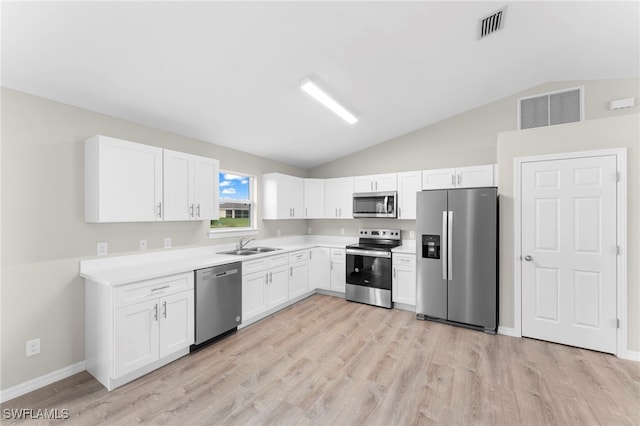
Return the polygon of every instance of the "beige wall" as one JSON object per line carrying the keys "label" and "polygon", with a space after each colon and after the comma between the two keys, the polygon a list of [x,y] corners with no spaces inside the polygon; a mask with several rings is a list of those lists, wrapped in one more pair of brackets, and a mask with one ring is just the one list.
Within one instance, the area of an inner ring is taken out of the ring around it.
{"label": "beige wall", "polygon": [[[100,134],[219,159],[221,168],[260,176],[263,172],[280,172],[300,176],[306,176],[305,170],[219,146],[214,145],[3,88],[1,118],[2,164],[2,257],[1,318],[2,348],[1,389],[7,388],[84,360],[84,281],[78,277],[79,260],[96,255],[96,242],[108,241],[111,255],[137,251],[139,239],[147,239],[149,250],[161,250],[164,237],[171,236],[175,247],[224,243],[232,240],[208,240],[208,222],[137,223],[121,224],[87,224],[83,219],[83,140],[96,134]],[[259,222],[261,230],[260,238],[274,236],[279,228],[284,236],[306,233],[305,221]],[[25,358],[26,340],[41,337],[41,355]]]}
{"label": "beige wall", "polygon": [[547,154],[621,148],[627,148],[627,204],[628,227],[627,238],[628,247],[626,255],[628,264],[627,295],[628,326],[627,345],[629,350],[638,351],[640,347],[640,266],[640,189],[640,116],[635,114],[557,126],[502,133],[498,139],[498,164],[501,172],[499,177],[500,199],[500,249],[501,253],[500,278],[500,316],[502,325],[512,327],[514,323],[514,307],[513,303],[514,273],[514,158]]}

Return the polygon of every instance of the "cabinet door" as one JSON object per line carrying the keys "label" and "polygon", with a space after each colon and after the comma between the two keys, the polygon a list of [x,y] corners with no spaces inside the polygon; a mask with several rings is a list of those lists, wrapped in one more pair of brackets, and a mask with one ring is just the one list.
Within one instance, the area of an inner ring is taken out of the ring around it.
{"label": "cabinet door", "polygon": [[330,289],[331,276],[330,271],[331,266],[330,255],[330,249],[325,247],[316,247],[311,250],[310,257],[309,287],[312,289],[317,288],[326,289]]}
{"label": "cabinet door", "polygon": [[193,187],[194,183],[194,176],[192,164],[192,156],[189,154],[168,150],[164,150],[163,156],[164,172],[164,188],[163,192],[164,196],[164,219],[169,221],[190,220],[194,217]]}
{"label": "cabinet door", "polygon": [[325,217],[325,183],[324,179],[304,179],[304,214],[306,219],[319,219]]}
{"label": "cabinet door", "polygon": [[422,174],[422,189],[426,190],[431,189],[445,189],[454,188],[456,185],[456,168],[449,168],[445,169],[424,170]]}
{"label": "cabinet door", "polygon": [[159,359],[159,308],[157,299],[124,307],[115,310],[114,319],[114,379],[147,365]]}
{"label": "cabinet door", "polygon": [[339,188],[338,217],[345,219],[353,219],[353,178],[349,177],[347,178],[340,178],[338,182]]}
{"label": "cabinet door", "polygon": [[289,297],[288,288],[288,270],[287,265],[269,269],[268,274],[268,282],[266,294],[267,300],[267,308],[273,307],[288,301]]}
{"label": "cabinet door", "polygon": [[374,191],[377,192],[389,191],[393,191],[397,190],[398,186],[397,181],[397,176],[394,172],[390,174],[375,175],[374,180]]}
{"label": "cabinet door", "polygon": [[374,181],[373,176],[358,176],[353,178],[353,193],[373,192],[375,191],[374,186]]}
{"label": "cabinet door", "polygon": [[243,276],[242,291],[242,312],[243,322],[267,310],[266,303],[266,291],[268,275],[267,271],[262,271],[249,274]]}
{"label": "cabinet door", "polygon": [[475,187],[480,187],[495,186],[494,177],[494,165],[484,165],[482,166],[478,166],[459,168],[456,169],[457,173],[457,179],[456,184],[458,188]]}
{"label": "cabinet door", "polygon": [[289,299],[305,294],[308,290],[309,286],[309,261],[303,261],[299,262],[296,262],[289,265]]}
{"label": "cabinet door", "polygon": [[193,163],[195,169],[194,176],[195,177],[194,188],[195,219],[200,220],[215,220],[219,219],[219,202],[218,198],[219,178],[219,164],[218,160],[204,157],[194,156]]}
{"label": "cabinet door", "polygon": [[97,136],[85,141],[85,221],[90,222],[141,222],[162,220],[161,212],[162,194],[162,149],[150,146],[102,136]]}
{"label": "cabinet door", "polygon": [[190,290],[168,296],[160,300],[158,305],[159,313],[158,313],[160,325],[159,346],[159,353],[161,358],[165,356],[173,353],[181,349],[189,347],[194,341],[194,291]]}
{"label": "cabinet door", "polygon": [[401,303],[411,305],[416,305],[416,277],[415,256],[406,256],[402,255],[398,256],[394,255],[393,262],[393,273],[392,292],[393,302]]}
{"label": "cabinet door", "polygon": [[304,218],[304,186],[302,178],[276,173],[263,174],[263,219],[281,219]]}
{"label": "cabinet door", "polygon": [[397,177],[398,189],[398,219],[416,219],[416,193],[422,190],[422,173],[418,171],[414,172],[408,172],[398,173]]}
{"label": "cabinet door", "polygon": [[330,269],[331,277],[331,290],[344,293],[346,288],[346,268],[345,249],[331,249],[331,265]]}

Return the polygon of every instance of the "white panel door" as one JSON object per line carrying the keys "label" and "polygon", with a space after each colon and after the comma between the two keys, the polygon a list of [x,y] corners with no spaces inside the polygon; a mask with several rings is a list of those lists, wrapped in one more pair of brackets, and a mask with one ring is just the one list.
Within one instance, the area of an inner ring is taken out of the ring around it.
{"label": "white panel door", "polygon": [[326,289],[330,289],[331,276],[330,273],[330,249],[326,247],[318,247],[311,249],[310,258],[309,288],[313,289],[317,288]]}
{"label": "white panel door", "polygon": [[320,219],[325,217],[325,204],[325,184],[324,179],[304,179],[304,217],[310,219]]}
{"label": "white panel door", "polygon": [[174,221],[189,220],[194,217],[193,191],[194,178],[192,164],[192,156],[189,154],[168,150],[164,150],[163,156],[164,170],[164,219],[168,221]]}
{"label": "white panel door", "polygon": [[616,297],[617,286],[616,275],[617,250],[616,241],[616,156],[604,156],[575,159],[522,163],[522,332],[524,336],[611,353],[615,353],[617,320]]}
{"label": "white panel door", "polygon": [[422,172],[422,189],[426,190],[435,189],[447,189],[456,187],[456,168],[448,168],[446,169],[442,169],[426,170]]}
{"label": "white panel door", "polygon": [[159,359],[159,308],[157,299],[120,308],[115,311],[114,318],[114,377],[117,378],[147,365]]}
{"label": "white panel door", "polygon": [[417,192],[421,191],[422,187],[422,174],[419,170],[414,172],[403,172],[397,174],[398,198],[398,219],[416,219],[416,206]]}
{"label": "white panel door", "polygon": [[268,273],[264,271],[243,275],[242,286],[242,317],[245,322],[263,312],[267,309],[266,302],[266,290],[268,283]]}
{"label": "white panel door", "polygon": [[270,308],[279,305],[288,301],[289,297],[288,285],[289,279],[287,265],[282,266],[269,269],[268,274],[268,283],[266,293],[266,302],[267,308]]}
{"label": "white panel door", "polygon": [[204,157],[195,156],[193,161],[195,168],[194,199],[195,203],[195,218],[199,220],[215,220],[219,219],[219,202],[218,198],[219,178],[218,169],[219,171],[219,164],[218,160]]}
{"label": "white panel door", "polygon": [[194,343],[194,324],[195,320],[194,315],[194,291],[190,290],[177,293],[166,297],[160,300],[159,308],[160,336],[159,334],[160,358],[169,355]]}

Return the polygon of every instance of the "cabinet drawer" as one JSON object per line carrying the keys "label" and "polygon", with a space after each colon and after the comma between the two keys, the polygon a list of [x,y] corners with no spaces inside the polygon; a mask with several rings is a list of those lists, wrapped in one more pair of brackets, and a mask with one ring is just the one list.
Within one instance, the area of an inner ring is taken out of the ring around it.
{"label": "cabinet drawer", "polygon": [[332,248],[331,251],[331,258],[334,259],[344,259],[346,255],[345,254],[345,249],[338,249]]}
{"label": "cabinet drawer", "polygon": [[271,256],[267,258],[268,262],[268,267],[270,268],[278,266],[287,265],[288,263],[288,255],[286,254],[283,254],[279,255]]}
{"label": "cabinet drawer", "polygon": [[393,264],[398,266],[400,265],[415,266],[416,262],[416,256],[414,255],[398,254],[394,254],[393,257]]}
{"label": "cabinet drawer", "polygon": [[280,254],[278,255],[264,257],[259,259],[247,261],[243,261],[242,267],[243,271],[243,276],[251,273],[257,272],[278,266],[287,265],[288,263],[288,254]]}
{"label": "cabinet drawer", "polygon": [[309,260],[310,256],[309,255],[309,250],[303,250],[301,251],[293,252],[289,254],[289,263],[291,263]]}
{"label": "cabinet drawer", "polygon": [[130,284],[116,287],[114,291],[114,303],[116,308],[127,306],[186,290],[194,289],[194,275],[192,271],[187,273],[179,274]]}

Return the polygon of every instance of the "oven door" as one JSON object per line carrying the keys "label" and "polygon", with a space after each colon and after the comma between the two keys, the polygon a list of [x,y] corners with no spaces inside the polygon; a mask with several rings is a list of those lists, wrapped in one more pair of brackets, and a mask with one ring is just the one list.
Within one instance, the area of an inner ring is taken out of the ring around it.
{"label": "oven door", "polygon": [[356,249],[346,249],[346,283],[354,285],[391,291],[392,281],[392,266],[391,253],[384,251],[375,251]]}

